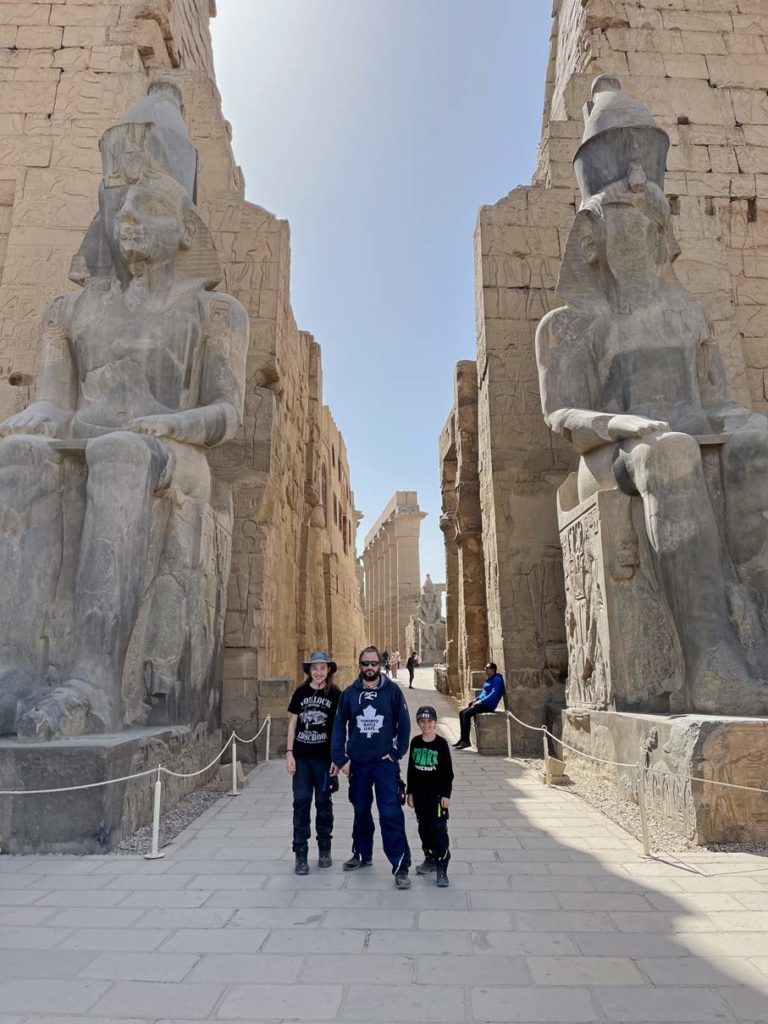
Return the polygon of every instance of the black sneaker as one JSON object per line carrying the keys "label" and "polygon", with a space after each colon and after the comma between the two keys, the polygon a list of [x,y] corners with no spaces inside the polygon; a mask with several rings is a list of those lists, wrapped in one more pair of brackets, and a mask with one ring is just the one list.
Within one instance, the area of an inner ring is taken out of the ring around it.
{"label": "black sneaker", "polygon": [[330,849],[319,849],[318,868],[327,868],[332,866],[332,858]]}
{"label": "black sneaker", "polygon": [[411,888],[411,880],[407,872],[400,872],[395,875],[395,887],[403,890]]}
{"label": "black sneaker", "polygon": [[462,750],[470,747],[471,743],[467,741],[460,741],[454,745],[455,749]]}
{"label": "black sneaker", "polygon": [[295,868],[294,870],[297,875],[305,875],[309,874],[308,856],[306,851],[297,851],[295,855]]}
{"label": "black sneaker", "polygon": [[425,857],[424,861],[415,868],[416,875],[425,875],[435,871],[437,867],[437,865],[434,859],[430,857]]}
{"label": "black sneaker", "polygon": [[363,860],[359,854],[355,853],[348,860],[343,863],[343,870],[348,871],[352,871],[364,867],[372,866],[372,860]]}
{"label": "black sneaker", "polygon": [[439,887],[448,887],[450,883],[447,874],[447,863],[438,863],[436,866],[436,885]]}

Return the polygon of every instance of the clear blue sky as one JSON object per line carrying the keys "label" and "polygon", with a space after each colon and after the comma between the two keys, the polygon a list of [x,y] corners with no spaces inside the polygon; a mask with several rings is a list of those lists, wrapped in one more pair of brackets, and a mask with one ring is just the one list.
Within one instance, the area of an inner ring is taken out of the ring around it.
{"label": "clear blue sky", "polygon": [[453,366],[460,359],[475,358],[473,235],[479,205],[494,203],[518,184],[529,183],[539,141],[551,11],[551,0],[218,0],[218,17],[212,21],[217,74],[225,115],[232,123],[235,153],[247,180],[247,198],[290,222],[292,246],[291,300],[300,328],[311,331],[323,348],[324,397],[347,441],[356,506],[364,513],[358,545],[395,490],[418,490],[420,505],[429,515],[422,525],[421,568],[437,582],[445,579],[436,442],[452,403]]}

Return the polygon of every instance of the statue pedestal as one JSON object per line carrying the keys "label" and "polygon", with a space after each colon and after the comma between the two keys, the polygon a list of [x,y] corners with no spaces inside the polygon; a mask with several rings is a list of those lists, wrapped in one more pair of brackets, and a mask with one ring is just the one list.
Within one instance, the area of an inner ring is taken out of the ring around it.
{"label": "statue pedestal", "polygon": [[682,658],[671,613],[659,588],[644,525],[642,501],[616,489],[600,490],[579,503],[576,474],[572,474],[558,490],[558,522],[563,556],[566,596],[566,625],[569,665],[566,699],[568,706],[666,713],[684,710],[684,683]]}
{"label": "statue pedestal", "polygon": [[[647,764],[646,802],[649,810],[662,819],[666,826],[698,843],[768,842],[768,795],[710,784],[709,780],[768,790],[768,720],[743,717],[692,715],[670,716],[568,708],[559,710],[563,740],[582,752],[617,762]],[[612,782],[627,799],[637,803],[637,771],[591,762],[564,749],[565,760],[595,773],[607,782]]]}
{"label": "statue pedestal", "polygon": [[[10,737],[0,738],[0,790],[60,788],[122,777],[161,765],[180,772],[193,772],[211,761],[221,746],[221,732],[204,733],[184,727],[137,728],[115,734],[42,742],[29,742]],[[37,853],[82,854],[106,853],[138,828],[152,821],[154,774],[136,780],[71,792],[0,797],[0,849],[2,853],[23,854]],[[208,779],[204,776],[186,780],[163,775],[162,810],[167,810]],[[218,771],[214,765],[210,778]]]}

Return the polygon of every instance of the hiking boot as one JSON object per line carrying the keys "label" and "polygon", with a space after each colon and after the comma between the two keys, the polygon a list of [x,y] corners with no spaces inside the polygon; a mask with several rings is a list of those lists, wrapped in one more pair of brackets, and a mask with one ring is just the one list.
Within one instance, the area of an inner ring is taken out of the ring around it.
{"label": "hiking boot", "polygon": [[296,875],[305,875],[309,874],[308,855],[306,850],[302,851],[296,851],[295,856],[295,866],[294,870]]}
{"label": "hiking boot", "polygon": [[330,848],[319,850],[318,867],[321,868],[327,868],[332,866],[332,860]]}
{"label": "hiking boot", "polygon": [[395,885],[397,889],[405,890],[411,888],[411,881],[407,872],[398,872],[395,876]]}
{"label": "hiking boot", "polygon": [[450,883],[447,874],[447,863],[442,862],[436,864],[436,885],[439,887],[448,887]]}
{"label": "hiking boot", "polygon": [[426,856],[423,862],[416,867],[415,871],[417,875],[425,875],[435,871],[437,866],[435,861],[431,856]]}
{"label": "hiking boot", "polygon": [[343,863],[343,870],[348,871],[352,871],[364,867],[371,866],[373,860],[363,860],[359,854],[355,853],[348,860]]}

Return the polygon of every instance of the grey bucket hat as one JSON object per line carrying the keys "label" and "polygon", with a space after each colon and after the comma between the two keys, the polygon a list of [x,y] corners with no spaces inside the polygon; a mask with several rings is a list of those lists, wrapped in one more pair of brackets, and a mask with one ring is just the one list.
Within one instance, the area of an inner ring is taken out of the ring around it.
{"label": "grey bucket hat", "polygon": [[337,670],[337,665],[330,657],[326,651],[315,651],[310,654],[308,661],[303,663],[303,671],[309,676],[312,664],[325,663],[329,665],[329,675],[333,675]]}

